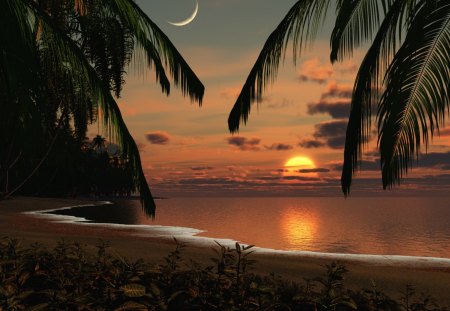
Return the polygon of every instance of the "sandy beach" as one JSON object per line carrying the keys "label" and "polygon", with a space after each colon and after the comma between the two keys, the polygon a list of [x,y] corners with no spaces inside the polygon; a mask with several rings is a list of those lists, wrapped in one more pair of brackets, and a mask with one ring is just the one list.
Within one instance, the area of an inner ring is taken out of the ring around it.
{"label": "sandy beach", "polygon": [[[257,261],[255,272],[265,274],[273,272],[277,275],[298,281],[303,279],[316,277],[322,274],[324,270],[322,266],[336,259],[345,264],[349,271],[345,282],[349,287],[360,288],[370,288],[372,279],[378,287],[395,297],[408,284],[414,285],[417,292],[429,293],[436,298],[441,305],[450,305],[450,265],[445,262],[435,264],[431,261],[411,262],[399,260],[373,260],[350,256],[340,256],[335,258],[318,254],[305,254],[258,252],[252,255]],[[21,239],[25,245],[38,242],[50,247],[54,246],[58,240],[76,241],[93,251],[100,240],[109,241],[112,247],[111,252],[134,259],[142,258],[151,263],[158,263],[169,252],[175,248],[172,240],[140,235],[138,229],[133,229],[61,223],[24,213],[40,210],[54,209],[63,207],[93,203],[88,201],[76,200],[29,198],[15,198],[5,201],[0,201],[0,216],[1,236],[7,236]],[[213,254],[210,248],[205,246],[190,244],[185,252],[185,256],[205,264],[210,264],[210,258]]]}

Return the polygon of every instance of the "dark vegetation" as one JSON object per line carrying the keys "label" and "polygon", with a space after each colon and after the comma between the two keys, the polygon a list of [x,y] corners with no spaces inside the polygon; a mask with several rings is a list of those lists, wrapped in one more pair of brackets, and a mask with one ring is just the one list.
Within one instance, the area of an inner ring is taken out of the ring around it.
{"label": "dark vegetation", "polygon": [[283,279],[272,274],[263,276],[249,272],[256,262],[249,258],[252,246],[245,247],[238,244],[232,249],[219,245],[213,249],[215,253],[210,266],[204,266],[182,257],[182,252],[185,245],[177,242],[175,250],[168,254],[159,265],[153,266],[141,261],[130,261],[117,255],[112,256],[106,243],[102,242],[97,246],[97,251],[93,254],[86,251],[77,243],[59,242],[52,251],[38,245],[23,248],[16,239],[5,238],[0,241],[0,310],[7,310],[357,310],[447,310],[438,306],[431,297],[422,294],[417,296],[411,286],[406,286],[398,300],[391,298],[374,284],[369,289],[350,290],[344,285],[345,276],[348,271],[343,265],[334,262],[324,267],[324,274],[314,279],[308,279],[301,283]]}
{"label": "dark vegetation", "polygon": [[[128,159],[122,156],[116,145],[108,145],[104,138],[98,135],[91,141],[87,140],[79,141],[74,140],[70,134],[58,140],[58,151],[51,154],[39,170],[31,176],[18,192],[22,195],[39,196],[56,196],[71,197],[80,196],[103,197],[130,197],[136,188],[133,182],[133,178]],[[8,177],[12,185],[19,184],[31,169],[26,161],[20,161]]]}
{"label": "dark vegetation", "polygon": [[[143,75],[150,69],[156,74],[156,81],[164,94],[169,95],[173,84],[181,89],[183,95],[200,104],[203,98],[204,86],[168,38],[132,0],[2,0],[0,16],[0,198],[6,198],[20,191],[30,194],[41,193],[60,195],[72,192],[86,192],[93,185],[100,187],[94,168],[109,166],[102,183],[108,183],[111,173],[119,173],[116,163],[108,163],[106,156],[89,154],[85,149],[85,141],[90,125],[97,124],[109,139],[120,147],[121,168],[126,165],[127,178],[117,184],[112,192],[123,192],[121,183],[132,183],[131,188],[139,193],[144,211],[149,215],[154,215],[155,205],[143,171],[138,148],[125,124],[116,100],[121,94],[129,68]],[[82,185],[83,178],[87,180],[88,185]]]}

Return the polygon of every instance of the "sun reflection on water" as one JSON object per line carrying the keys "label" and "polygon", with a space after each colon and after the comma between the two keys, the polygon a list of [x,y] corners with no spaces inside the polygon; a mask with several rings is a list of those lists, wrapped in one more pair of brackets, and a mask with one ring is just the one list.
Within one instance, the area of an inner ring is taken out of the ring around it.
{"label": "sun reflection on water", "polygon": [[317,217],[309,211],[304,210],[296,207],[297,208],[289,208],[284,211],[281,220],[281,225],[283,237],[288,245],[289,249],[294,250],[303,250],[308,249],[311,247],[316,235],[318,224]]}

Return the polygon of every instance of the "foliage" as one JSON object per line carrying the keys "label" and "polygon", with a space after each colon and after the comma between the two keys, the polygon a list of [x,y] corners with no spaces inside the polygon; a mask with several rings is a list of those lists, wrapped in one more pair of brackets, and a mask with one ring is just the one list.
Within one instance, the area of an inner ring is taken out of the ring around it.
{"label": "foliage", "polygon": [[[184,95],[201,104],[204,92],[203,85],[167,37],[132,0],[7,0],[0,12],[0,141],[0,198],[9,196],[39,170],[52,152],[60,147],[61,137],[83,141],[89,125],[96,121],[105,128],[110,138],[120,146],[123,157],[127,160],[135,189],[140,192],[142,205],[147,214],[154,215],[155,205],[143,171],[137,146],[125,124],[116,100],[120,96],[127,70],[133,66],[143,75],[146,69],[154,70],[157,82],[161,87],[162,92],[169,95],[171,86],[169,78],[179,87]],[[9,175],[20,161],[30,169],[19,184],[10,184]]]}
{"label": "foliage", "polygon": [[51,251],[39,245],[23,247],[17,239],[3,238],[0,243],[0,308],[6,310],[357,310],[446,310],[436,305],[429,296],[415,296],[411,286],[407,286],[400,301],[395,301],[373,284],[372,288],[355,291],[346,288],[344,282],[347,271],[343,265],[334,262],[326,266],[324,276],[311,280],[306,280],[303,284],[280,278],[274,275],[263,276],[249,272],[256,262],[248,258],[253,246],[244,246],[237,243],[233,249],[220,245],[214,249],[215,255],[212,259],[212,265],[205,267],[194,261],[183,258],[182,253],[186,245],[175,240],[177,248],[166,256],[161,264],[154,266],[147,264],[141,260],[131,261],[117,255],[111,255],[108,244],[103,242],[97,245],[95,253],[85,251],[78,243],[68,243],[62,240]]}
{"label": "foliage", "polygon": [[263,93],[269,83],[275,80],[281,58],[284,56],[290,40],[293,46],[294,64],[306,46],[315,39],[315,35],[332,8],[336,8],[335,25],[330,38],[330,62],[341,61],[353,55],[354,50],[368,44],[369,48],[359,68],[354,84],[349,121],[347,129],[341,185],[345,195],[349,194],[353,176],[357,170],[362,156],[364,146],[369,142],[374,108],[378,108],[377,119],[381,168],[384,189],[390,188],[401,180],[417,158],[422,144],[428,146],[429,140],[445,123],[446,114],[450,111],[450,99],[448,87],[450,83],[450,3],[446,0],[298,0],[266,41],[229,115],[228,123],[230,132],[237,132],[241,124],[246,124],[253,102],[261,103]]}
{"label": "foliage", "polygon": [[[80,143],[75,140],[70,135],[62,141],[58,141],[58,153],[50,154],[47,161],[42,164],[42,168],[33,175],[18,193],[22,195],[39,196],[57,196],[68,197],[83,196],[130,197],[136,190],[133,182],[133,178],[128,159],[123,157],[118,146],[110,144],[108,148],[105,138],[98,135],[91,142],[86,140]],[[17,184],[30,169],[24,162],[19,162],[14,170],[10,175],[11,184]],[[65,156],[70,153],[70,157]]]}

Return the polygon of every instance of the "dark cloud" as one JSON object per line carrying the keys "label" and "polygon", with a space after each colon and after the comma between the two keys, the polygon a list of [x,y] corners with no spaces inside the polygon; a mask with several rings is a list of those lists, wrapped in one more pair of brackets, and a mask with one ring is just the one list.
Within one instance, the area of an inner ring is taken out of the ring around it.
{"label": "dark cloud", "polygon": [[315,168],[311,169],[303,169],[297,171],[300,173],[325,173],[330,172],[330,169],[324,168]]}
{"label": "dark cloud", "polygon": [[276,170],[275,171],[275,172],[280,173],[288,172],[288,170],[286,169],[278,169]]}
{"label": "dark cloud", "polygon": [[[419,157],[418,161],[413,162],[414,166],[418,167],[440,169],[444,171],[450,170],[450,151],[445,153],[434,153],[424,154]],[[366,171],[380,171],[381,167],[379,155],[378,151],[373,152],[369,152],[366,156],[375,156],[375,158],[368,160],[364,160],[360,162],[360,166],[361,170]],[[332,169],[336,171],[342,171],[342,165],[340,164],[332,165]]]}
{"label": "dark cloud", "polygon": [[332,121],[320,123],[315,126],[315,131],[314,136],[315,138],[323,140],[326,145],[331,148],[335,149],[339,149],[344,147],[346,134],[347,122],[346,120],[335,120],[337,121]]}
{"label": "dark cloud", "polygon": [[268,150],[283,151],[288,150],[292,150],[293,148],[293,146],[291,145],[280,143],[275,143],[270,146],[263,146]]}
{"label": "dark cloud", "polygon": [[233,185],[237,183],[237,181],[230,178],[225,177],[221,178],[216,177],[214,178],[203,178],[183,179],[179,180],[178,183],[182,185]]}
{"label": "dark cloud", "polygon": [[190,170],[197,171],[202,171],[213,170],[213,167],[207,166],[195,166],[190,168],[192,169]]}
{"label": "dark cloud", "polygon": [[[360,162],[361,166],[357,166],[363,171],[380,171],[381,166],[380,165],[379,159],[375,159],[377,160],[364,160]],[[338,171],[338,172],[342,171],[342,164],[333,164],[330,168],[334,171]]]}
{"label": "dark cloud", "polygon": [[161,145],[165,145],[169,143],[170,139],[170,135],[164,132],[156,131],[158,132],[154,132],[146,134],[146,139],[152,144]]}
{"label": "dark cloud", "polygon": [[261,141],[259,138],[253,138],[249,139],[244,137],[234,136],[232,137],[227,138],[228,144],[229,144],[243,151],[257,151],[260,149],[259,145]]}
{"label": "dark cloud", "polygon": [[314,181],[319,181],[320,179],[315,177],[295,176],[264,176],[255,178],[256,180],[267,181],[283,181],[281,180],[290,181],[301,181],[305,182]]}
{"label": "dark cloud", "polygon": [[426,167],[430,168],[432,167],[439,168],[443,170],[450,170],[450,152],[445,152],[447,153],[430,153],[421,155],[417,163],[419,167]]}
{"label": "dark cloud", "polygon": [[324,93],[323,93],[321,97],[322,99],[331,98],[340,98],[351,99],[353,91],[353,89],[351,86],[343,85],[339,84],[334,81],[333,81],[328,84]]}
{"label": "dark cloud", "polygon": [[312,115],[315,114],[324,113],[329,114],[332,118],[336,119],[347,118],[350,112],[350,101],[340,102],[339,101],[335,102],[331,102],[320,100],[319,102],[313,103],[308,104],[308,114]]}
{"label": "dark cloud", "polygon": [[318,181],[321,179],[312,177],[293,176],[283,176],[282,178],[283,180],[296,181]]}
{"label": "dark cloud", "polygon": [[298,146],[309,149],[312,148],[319,148],[325,146],[325,145],[326,144],[321,141],[313,139],[306,139],[299,142]]}
{"label": "dark cloud", "polygon": [[314,139],[307,139],[300,141],[298,145],[304,148],[318,148],[322,147],[327,146],[334,149],[339,149],[344,147],[345,143],[346,134],[347,122],[346,120],[335,120],[333,121],[323,122],[315,125]]}
{"label": "dark cloud", "polygon": [[[285,176],[263,175],[254,177],[248,176],[244,178],[238,177],[212,177],[210,178],[202,177],[182,179],[155,179],[152,186],[158,194],[186,196],[204,196],[206,193],[208,196],[241,195],[246,196],[251,195],[262,194],[265,196],[305,196],[318,195],[322,196],[342,195],[340,187],[340,179],[336,177],[316,178],[304,176]],[[440,175],[427,175],[420,177],[408,177],[404,179],[401,186],[392,191],[384,191],[382,188],[381,178],[356,178],[353,183],[352,192],[353,195],[364,195],[383,194],[383,196],[413,195],[423,195],[427,193],[447,195],[450,182],[450,174],[442,174]]]}

